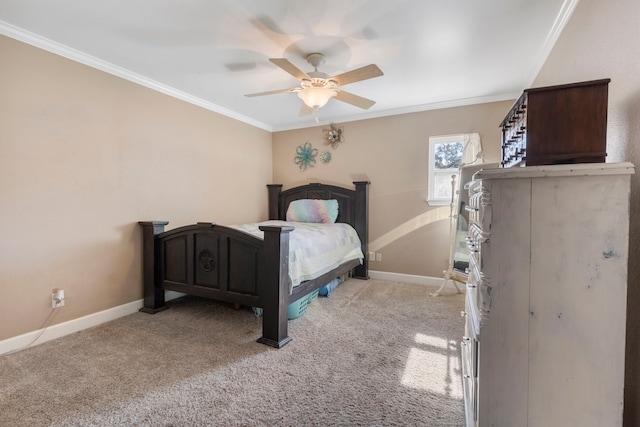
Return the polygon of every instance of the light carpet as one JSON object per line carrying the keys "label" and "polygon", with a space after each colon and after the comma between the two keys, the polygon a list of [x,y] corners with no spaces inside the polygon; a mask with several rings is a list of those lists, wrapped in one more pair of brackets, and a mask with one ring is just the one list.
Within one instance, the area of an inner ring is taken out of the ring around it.
{"label": "light carpet", "polygon": [[289,334],[294,340],[279,351],[255,342],[261,331],[261,320],[248,309],[234,311],[229,305],[190,296],[171,304],[171,309],[154,315],[138,313],[0,358],[0,426],[407,426],[460,426],[464,425],[459,342],[463,333],[463,295],[450,290],[437,298],[428,295],[434,289],[424,285],[375,280],[364,281],[352,279],[340,285],[329,298],[317,298],[300,318],[289,321]]}

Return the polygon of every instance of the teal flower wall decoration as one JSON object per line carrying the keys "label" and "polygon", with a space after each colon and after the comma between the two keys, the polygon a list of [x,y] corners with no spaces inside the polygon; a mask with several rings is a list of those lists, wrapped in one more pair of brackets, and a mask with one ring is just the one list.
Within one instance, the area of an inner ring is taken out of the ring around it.
{"label": "teal flower wall decoration", "polygon": [[313,148],[309,142],[307,142],[303,145],[297,147],[296,151],[296,155],[294,159],[295,163],[299,166],[300,170],[304,171],[306,168],[315,166],[316,160],[315,158],[318,154],[318,150]]}

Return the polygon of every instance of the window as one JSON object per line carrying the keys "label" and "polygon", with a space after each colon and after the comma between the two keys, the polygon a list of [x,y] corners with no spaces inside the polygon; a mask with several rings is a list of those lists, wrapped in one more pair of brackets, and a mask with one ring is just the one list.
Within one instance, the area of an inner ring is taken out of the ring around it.
{"label": "window", "polygon": [[459,171],[462,166],[473,164],[479,161],[484,162],[480,137],[479,133],[461,134],[429,137],[429,150],[428,203],[432,205],[446,205],[452,203],[452,175],[456,175],[456,189],[459,189]]}
{"label": "window", "polygon": [[428,198],[427,200],[430,205],[447,205],[451,203],[452,193],[452,175],[456,175],[456,188],[459,174],[459,169],[462,164],[465,145],[465,134],[459,134],[455,135],[435,136],[429,138],[429,167]]}

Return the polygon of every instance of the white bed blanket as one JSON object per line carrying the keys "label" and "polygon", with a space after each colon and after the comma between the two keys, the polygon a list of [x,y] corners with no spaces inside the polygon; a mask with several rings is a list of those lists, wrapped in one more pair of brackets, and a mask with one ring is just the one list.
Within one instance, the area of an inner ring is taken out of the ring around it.
{"label": "white bed blanket", "polygon": [[321,223],[306,223],[279,221],[274,220],[257,223],[231,225],[231,227],[260,238],[264,238],[263,233],[258,227],[262,225],[273,226],[291,226],[295,228],[290,234],[289,274],[291,281],[291,289],[304,281],[314,279],[347,261],[359,259],[361,264],[364,257],[361,247],[361,242],[355,229],[349,225],[344,223],[327,224]]}

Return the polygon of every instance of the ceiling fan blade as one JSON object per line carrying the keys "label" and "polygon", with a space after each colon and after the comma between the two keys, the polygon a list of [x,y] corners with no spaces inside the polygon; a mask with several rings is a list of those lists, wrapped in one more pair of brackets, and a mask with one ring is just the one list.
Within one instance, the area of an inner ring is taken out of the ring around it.
{"label": "ceiling fan blade", "polygon": [[368,109],[375,104],[375,101],[347,92],[340,90],[336,92],[338,92],[334,99],[356,106],[363,109]]}
{"label": "ceiling fan blade", "polygon": [[245,94],[246,97],[252,97],[268,95],[282,93],[287,93],[296,92],[300,89],[298,88],[288,88],[290,89],[285,89],[275,90],[264,92],[248,94]]}
{"label": "ceiling fan blade", "polygon": [[311,79],[306,73],[302,71],[298,68],[292,63],[288,60],[284,58],[272,58],[268,60],[270,61],[299,80],[307,79]]}
{"label": "ceiling fan blade", "polygon": [[339,85],[341,86],[360,81],[376,77],[382,76],[383,72],[374,64],[369,65],[353,70],[340,74],[329,79],[338,81]]}
{"label": "ceiling fan blade", "polygon": [[299,116],[306,116],[312,114],[314,110],[312,107],[310,107],[303,102],[299,113]]}

